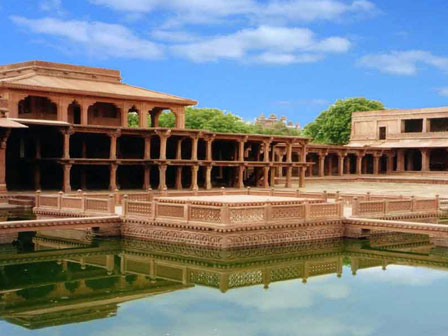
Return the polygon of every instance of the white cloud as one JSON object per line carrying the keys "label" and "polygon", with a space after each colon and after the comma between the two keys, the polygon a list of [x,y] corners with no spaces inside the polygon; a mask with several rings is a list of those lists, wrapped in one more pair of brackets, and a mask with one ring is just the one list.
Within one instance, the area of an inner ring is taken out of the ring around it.
{"label": "white cloud", "polygon": [[[443,270],[436,270],[432,269],[428,271],[427,269],[398,265],[389,265],[386,271],[379,271],[378,268],[371,268],[358,271],[357,278],[362,281],[377,283],[386,283],[396,285],[419,286],[428,286],[441,279],[446,279],[446,272]],[[366,277],[362,276],[365,274],[367,275]]]}
{"label": "white cloud", "polygon": [[139,38],[130,30],[122,25],[105,23],[93,21],[92,22],[75,20],[61,20],[53,18],[32,19],[16,16],[10,17],[14,23],[28,29],[34,33],[50,35],[61,38],[63,42],[75,43],[84,47],[86,51],[98,57],[120,57],[144,59],[154,59],[162,57],[163,53],[162,46],[147,40]]}
{"label": "white cloud", "polygon": [[39,8],[44,11],[47,11],[59,14],[62,14],[63,12],[61,0],[41,0],[39,4]]}
{"label": "white cloud", "polygon": [[218,21],[225,17],[242,15],[261,22],[268,20],[275,22],[308,22],[316,20],[335,20],[346,14],[374,13],[378,11],[372,2],[365,0],[357,0],[350,2],[338,0],[272,0],[264,2],[253,0],[139,0],[130,1],[126,0],[89,0],[95,4],[105,6],[115,10],[133,12],[147,13],[158,10],[172,12],[175,17],[168,21],[170,25],[197,24]]}
{"label": "white cloud", "polygon": [[231,59],[245,61],[254,61],[258,62],[284,64],[304,62],[314,62],[322,58],[325,53],[340,53],[348,51],[350,47],[350,42],[346,39],[338,37],[332,37],[320,40],[316,39],[314,33],[308,29],[266,26],[261,26],[257,28],[244,29],[232,34],[218,36],[210,38],[200,42],[172,46],[173,52],[179,55],[190,59],[197,62],[215,61],[221,59]]}
{"label": "white cloud", "polygon": [[412,50],[408,51],[392,51],[388,53],[366,55],[360,59],[359,64],[362,66],[379,70],[380,72],[397,75],[415,75],[418,71],[419,65],[424,65],[431,66],[444,71],[448,71],[448,57],[442,57],[434,55],[431,52],[419,50]]}
{"label": "white cloud", "polygon": [[150,34],[152,38],[162,41],[169,42],[179,42],[177,43],[191,42],[195,41],[200,40],[200,37],[196,35],[183,31],[160,30],[153,30]]}
{"label": "white cloud", "polygon": [[438,88],[437,90],[440,96],[447,97],[448,97],[448,87],[441,87],[443,88]]}

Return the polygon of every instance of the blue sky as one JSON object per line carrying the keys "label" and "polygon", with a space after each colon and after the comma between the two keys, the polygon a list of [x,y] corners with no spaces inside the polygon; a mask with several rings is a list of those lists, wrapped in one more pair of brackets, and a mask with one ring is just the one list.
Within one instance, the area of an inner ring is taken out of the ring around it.
{"label": "blue sky", "polygon": [[286,115],[291,120],[306,124],[336,99],[357,96],[380,100],[389,108],[416,108],[448,105],[448,26],[446,22],[448,11],[448,1],[441,0],[181,0],[0,0],[0,22],[2,51],[0,55],[0,63],[4,64],[33,59],[115,68],[121,70],[125,82],[144,87],[196,99],[201,107],[215,107],[231,111],[247,119],[252,119],[261,113]]}

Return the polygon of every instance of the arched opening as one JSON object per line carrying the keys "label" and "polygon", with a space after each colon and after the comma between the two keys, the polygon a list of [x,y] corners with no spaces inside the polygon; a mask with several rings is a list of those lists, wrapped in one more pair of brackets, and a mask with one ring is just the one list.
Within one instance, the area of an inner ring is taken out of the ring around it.
{"label": "arched opening", "polygon": [[75,101],[73,101],[68,107],[68,122],[74,124],[81,124],[81,106]]}
{"label": "arched opening", "polygon": [[18,104],[18,118],[31,119],[57,120],[57,105],[46,97],[36,96],[29,96],[22,100]]}
{"label": "arched opening", "polygon": [[409,149],[405,151],[405,170],[408,171],[420,171],[422,167],[421,162],[422,164],[422,158],[420,150],[416,149]]}
{"label": "arched opening", "polygon": [[140,118],[139,111],[134,107],[136,106],[133,106],[128,110],[127,115],[127,127],[134,128],[136,128],[141,127],[140,122]]}
{"label": "arched opening", "polygon": [[385,155],[382,155],[380,159],[379,166],[379,173],[386,173],[387,171],[387,167],[389,158]]}
{"label": "arched opening", "polygon": [[439,149],[434,149],[430,151],[430,170],[433,171],[444,171],[448,170],[448,151],[445,149],[441,148]]}
{"label": "arched opening", "polygon": [[177,123],[177,118],[176,114],[169,109],[157,108],[155,108],[149,111],[148,126],[148,127],[157,128],[159,127],[164,128],[175,128]]}
{"label": "arched opening", "polygon": [[346,160],[345,165],[346,165],[345,172],[347,174],[356,174],[356,166],[357,156],[354,154],[348,154],[346,158],[344,159]]}
{"label": "arched opening", "polygon": [[121,112],[119,108],[115,104],[109,103],[98,102],[88,107],[88,125],[114,126],[118,127],[121,126]]}

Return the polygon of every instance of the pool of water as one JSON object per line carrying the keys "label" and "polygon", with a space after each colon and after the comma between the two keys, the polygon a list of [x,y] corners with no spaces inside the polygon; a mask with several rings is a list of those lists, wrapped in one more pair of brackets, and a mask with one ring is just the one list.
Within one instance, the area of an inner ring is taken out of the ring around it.
{"label": "pool of water", "polygon": [[445,335],[448,323],[446,317],[446,304],[448,297],[448,249],[433,247],[426,236],[393,233],[374,237],[368,240],[331,240],[274,247],[249,248],[229,251],[220,251],[135,240],[97,240],[60,238],[39,233],[35,236],[17,239],[24,240],[19,244],[5,244],[0,246],[0,335],[81,335],[85,336],[184,335],[351,335]]}

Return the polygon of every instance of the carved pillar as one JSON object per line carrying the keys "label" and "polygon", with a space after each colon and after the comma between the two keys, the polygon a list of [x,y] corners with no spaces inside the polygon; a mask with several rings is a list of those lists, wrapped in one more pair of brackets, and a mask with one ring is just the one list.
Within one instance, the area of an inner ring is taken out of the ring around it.
{"label": "carved pillar", "polygon": [[319,177],[323,177],[325,174],[325,160],[326,154],[324,154],[320,153],[318,157],[319,161],[318,162],[318,173]]}
{"label": "carved pillar", "polygon": [[270,172],[270,186],[272,189],[275,185],[275,168],[273,167],[271,167]]}
{"label": "carved pillar", "polygon": [[208,166],[206,166],[206,186],[205,184],[206,190],[208,190],[212,189],[211,176],[212,170],[212,166],[210,165]]}
{"label": "carved pillar", "polygon": [[263,144],[264,157],[262,158],[264,158],[264,162],[268,162],[270,161],[269,159],[270,145],[270,141],[264,141]]}
{"label": "carved pillar", "polygon": [[292,161],[292,149],[293,147],[292,143],[287,143],[286,160],[286,162],[291,163]]}
{"label": "carved pillar", "polygon": [[170,134],[169,130],[168,132],[160,132],[158,133],[160,138],[160,154],[159,159],[162,160],[166,160],[166,155],[167,139],[169,138]]}
{"label": "carved pillar", "polygon": [[149,135],[144,137],[144,160],[150,160],[151,158],[151,135],[150,137]]}
{"label": "carved pillar", "polygon": [[349,174],[351,173],[350,168],[351,167],[350,162],[350,158],[348,155],[344,157],[345,174]]}
{"label": "carved pillar", "polygon": [[70,157],[70,136],[74,133],[73,129],[70,128],[68,129],[61,130],[63,137],[63,158],[65,159],[69,159]]}
{"label": "carved pillar", "polygon": [[346,154],[338,153],[337,158],[338,156],[338,175],[341,176],[344,174],[344,159],[346,156]]}
{"label": "carved pillar", "polygon": [[178,166],[176,170],[176,180],[175,182],[177,191],[182,189],[182,172],[183,168],[182,166]]}
{"label": "carved pillar", "polygon": [[374,175],[378,175],[379,173],[379,166],[381,155],[375,154],[373,156],[373,173]]}
{"label": "carved pillar", "polygon": [[144,179],[143,188],[144,190],[148,190],[149,189],[151,185],[150,184],[150,173],[151,167],[147,165],[145,165],[144,168]]}
{"label": "carved pillar", "polygon": [[269,188],[269,166],[265,166],[264,168],[263,166],[263,187],[265,188]]}
{"label": "carved pillar", "polygon": [[244,152],[245,142],[244,140],[240,140],[239,143],[238,157],[238,161],[244,161]]}
{"label": "carved pillar", "polygon": [[160,165],[159,168],[159,190],[163,190],[166,189],[166,175],[167,165]]}
{"label": "carved pillar", "polygon": [[7,129],[2,135],[0,138],[0,192],[5,192],[7,191],[6,178],[6,156],[7,140],[10,133],[10,129]]}
{"label": "carved pillar", "polygon": [[238,176],[237,187],[241,189],[242,188],[244,188],[244,173],[245,167],[241,165],[238,168]]}
{"label": "carved pillar", "polygon": [[183,138],[180,138],[177,143],[176,158],[177,160],[181,160],[182,158],[182,146]]}
{"label": "carved pillar", "polygon": [[426,171],[430,171],[430,153],[429,149],[422,149],[420,150],[421,154],[421,171],[428,172]]}
{"label": "carved pillar", "polygon": [[198,190],[198,172],[199,166],[195,165],[194,165],[190,168],[192,169],[191,186],[191,190]]}
{"label": "carved pillar", "polygon": [[70,103],[65,99],[61,98],[58,103],[57,106],[57,120],[65,122],[69,121],[68,120],[68,107]]}
{"label": "carved pillar", "polygon": [[289,188],[292,187],[292,167],[290,166],[289,165],[286,169],[286,174],[285,187]]}
{"label": "carved pillar", "polygon": [[198,136],[193,136],[192,139],[192,145],[191,160],[195,161],[197,160],[198,142]]}
{"label": "carved pillar", "polygon": [[403,149],[399,149],[397,152],[397,172],[403,172],[405,167],[405,153]]}
{"label": "carved pillar", "polygon": [[112,160],[116,160],[117,158],[117,140],[119,136],[119,133],[117,132],[115,133],[113,133],[109,134],[110,140],[110,153],[109,158]]}
{"label": "carved pillar", "polygon": [[72,166],[71,164],[64,164],[63,167],[63,191],[66,193],[72,192],[71,191],[70,174]]}
{"label": "carved pillar", "polygon": [[110,175],[109,190],[111,191],[115,191],[117,188],[116,178],[117,172],[117,167],[119,167],[115,164],[111,164],[109,168],[110,168]]}
{"label": "carved pillar", "polygon": [[299,187],[304,187],[305,185],[305,176],[306,168],[304,167],[300,167],[299,170]]}
{"label": "carved pillar", "polygon": [[212,137],[208,137],[205,139],[206,143],[206,160],[208,161],[212,161],[212,143],[213,139]]}
{"label": "carved pillar", "polygon": [[362,175],[362,160],[364,156],[363,154],[358,154],[356,158],[356,174],[360,175],[361,173]]}
{"label": "carved pillar", "polygon": [[392,173],[394,168],[394,155],[392,154],[388,154],[387,157],[387,174]]}

